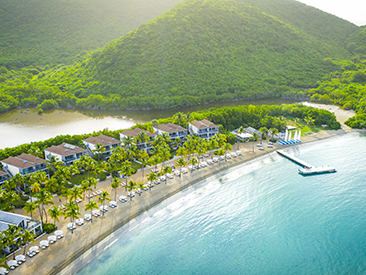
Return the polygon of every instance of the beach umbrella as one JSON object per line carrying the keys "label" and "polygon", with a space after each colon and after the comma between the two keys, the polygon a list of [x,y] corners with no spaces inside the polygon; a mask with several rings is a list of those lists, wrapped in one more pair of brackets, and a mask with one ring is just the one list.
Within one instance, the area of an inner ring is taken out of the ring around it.
{"label": "beach umbrella", "polygon": [[26,259],[24,255],[17,255],[15,258],[16,261],[25,261]]}
{"label": "beach umbrella", "polygon": [[48,237],[48,241],[50,242],[51,241],[56,241],[57,240],[56,236],[52,235]]}
{"label": "beach umbrella", "polygon": [[32,248],[31,246],[29,250],[32,252],[40,250],[39,249],[39,247],[37,246],[32,246]]}
{"label": "beach umbrella", "polygon": [[59,236],[63,234],[63,231],[61,230],[57,230],[53,233],[57,236]]}
{"label": "beach umbrella", "polygon": [[13,260],[8,261],[7,263],[9,267],[14,266],[18,266],[18,265],[17,261]]}
{"label": "beach umbrella", "polygon": [[50,243],[46,240],[42,240],[41,242],[40,240],[40,245],[44,246],[48,246],[49,244]]}
{"label": "beach umbrella", "polygon": [[299,130],[298,139],[301,140],[301,129]]}

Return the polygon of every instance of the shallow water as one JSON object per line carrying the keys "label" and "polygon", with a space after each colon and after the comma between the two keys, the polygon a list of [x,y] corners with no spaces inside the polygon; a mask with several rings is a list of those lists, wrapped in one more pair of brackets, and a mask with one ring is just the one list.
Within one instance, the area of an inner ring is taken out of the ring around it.
{"label": "shallow water", "polygon": [[291,100],[272,99],[268,100],[245,101],[223,102],[216,103],[175,110],[125,111],[91,111],[69,110],[60,110],[60,109],[48,111],[38,116],[36,109],[17,109],[6,113],[0,114],[0,149],[7,147],[11,147],[34,141],[41,141],[62,134],[80,134],[89,133],[107,128],[113,130],[128,128],[137,123],[143,123],[155,119],[169,117],[179,111],[186,112],[191,112],[216,107],[233,106],[254,104],[252,105],[271,104],[289,104],[295,102]]}
{"label": "shallow water", "polygon": [[366,274],[366,217],[365,213],[366,199],[365,195],[366,189],[364,162],[366,153],[366,137],[354,133],[344,136],[288,149],[286,151],[313,165],[330,165],[337,168],[337,173],[303,177],[297,173],[298,166],[276,154],[245,165],[220,177],[181,197],[141,221],[134,228],[122,227],[120,238],[76,274],[266,274]]}

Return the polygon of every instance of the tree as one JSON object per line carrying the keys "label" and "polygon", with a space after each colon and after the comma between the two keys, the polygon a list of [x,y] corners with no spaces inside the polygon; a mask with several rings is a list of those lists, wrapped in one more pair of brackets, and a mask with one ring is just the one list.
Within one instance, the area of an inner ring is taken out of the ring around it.
{"label": "tree", "polygon": [[252,135],[251,139],[253,143],[252,142],[253,148],[253,153],[254,151],[254,142],[258,140],[259,134],[257,132],[253,132]]}
{"label": "tree", "polygon": [[[74,223],[74,220],[80,217],[81,215],[80,211],[79,213],[80,208],[77,204],[71,201],[69,203],[65,205],[65,209],[63,213],[64,213],[65,219],[70,218],[71,222]],[[73,235],[73,227],[71,227],[71,231]]]}
{"label": "tree", "polygon": [[20,191],[21,193],[21,187],[24,183],[24,177],[19,173],[17,173],[11,180],[15,183],[16,187],[16,190],[18,194],[19,200],[19,206],[17,207],[21,208],[21,196]]}
{"label": "tree", "polygon": [[30,231],[26,230],[23,230],[23,234],[22,232],[20,236],[21,238],[21,246],[22,244],[24,248],[23,255],[25,255],[26,251],[26,247],[28,243],[35,243],[35,234]]}
{"label": "tree", "polygon": [[[245,126],[240,126],[237,131],[238,134],[246,133],[246,131],[244,127]],[[240,142],[241,141],[237,140],[238,144],[238,149],[239,151],[239,146]]]}
{"label": "tree", "polygon": [[261,140],[261,145],[262,143],[263,137],[267,135],[268,131],[269,130],[265,127],[261,127],[259,130],[259,132],[261,135],[260,134]]}
{"label": "tree", "polygon": [[98,161],[99,163],[102,156],[104,160],[103,154],[107,152],[104,146],[105,145],[103,145],[99,143],[97,143],[96,146],[95,150],[93,150],[93,154],[94,152],[96,153],[98,158]]}
{"label": "tree", "polygon": [[48,213],[50,214],[50,219],[51,217],[54,221],[55,226],[56,225],[56,221],[59,222],[59,218],[62,214],[60,207],[54,205],[52,208],[48,209]]}
{"label": "tree", "polygon": [[70,190],[70,201],[75,201],[79,198],[80,199],[82,199],[82,191],[79,187],[75,186],[71,189]]}
{"label": "tree", "polygon": [[51,155],[52,156],[48,156],[46,160],[46,165],[50,172],[54,173],[56,169],[57,163],[58,161],[55,156]]}
{"label": "tree", "polygon": [[[172,168],[169,166],[167,166],[163,168],[163,172],[166,176],[167,173],[171,173],[172,172]],[[167,177],[166,180],[166,184],[168,180],[168,179]]]}
{"label": "tree", "polygon": [[36,202],[31,202],[27,203],[26,201],[24,208],[23,206],[23,210],[28,214],[30,213],[31,214],[31,218],[32,218],[32,214],[35,214],[35,212],[37,209],[38,208]]}
{"label": "tree", "polygon": [[94,209],[98,209],[98,207],[97,202],[93,201],[89,201],[89,203],[85,205],[85,211],[90,210],[91,210],[91,222],[92,220],[92,212]]}
{"label": "tree", "polygon": [[[108,193],[109,192],[103,191],[100,195],[99,203],[102,203],[104,209],[105,205],[105,201],[111,201],[111,199],[109,197],[110,194]],[[102,211],[103,213],[103,217],[104,215],[104,211]]]}
{"label": "tree", "polygon": [[[19,227],[14,225],[8,224],[8,229],[6,230],[6,234],[8,238],[8,245],[16,245],[19,237],[21,236],[21,231]],[[15,253],[13,253],[13,258],[15,261]]]}
{"label": "tree", "polygon": [[142,178],[144,178],[144,169],[149,162],[149,157],[147,153],[145,152],[141,154],[139,160],[141,162],[142,168],[141,167],[142,174]]}
{"label": "tree", "polygon": [[[140,190],[141,191],[143,190],[144,186],[145,186],[143,182],[139,182],[138,184],[137,182],[137,186]],[[139,195],[140,197],[142,192],[139,192]]]}
{"label": "tree", "polygon": [[43,213],[45,214],[46,220],[46,224],[47,222],[47,213],[44,207],[46,205],[53,204],[52,197],[53,199],[53,197],[49,191],[45,189],[41,189],[37,194],[36,196],[38,199],[37,203],[39,208],[40,218],[41,216],[41,220],[43,223]]}
{"label": "tree", "polygon": [[187,163],[184,158],[185,157],[181,157],[181,159],[180,157],[176,163],[180,168],[180,172],[179,177],[181,177],[182,171],[182,167],[186,165]]}
{"label": "tree", "polygon": [[[196,157],[193,157],[189,159],[189,163],[193,166],[199,163],[198,162],[198,161]],[[192,174],[193,170],[193,168],[191,171]]]}
{"label": "tree", "polygon": [[[152,172],[147,175],[147,180],[151,182],[151,183],[155,180],[157,179],[157,174],[156,174]],[[149,185],[149,190],[151,190],[151,188]]]}
{"label": "tree", "polygon": [[[130,180],[128,185],[127,188],[128,192],[130,192],[134,189],[135,189],[137,185],[135,181],[131,180]],[[130,201],[132,201],[132,196],[130,196]]]}
{"label": "tree", "polygon": [[89,191],[89,195],[88,199],[90,203],[90,195],[92,188],[92,186],[96,187],[98,182],[97,181],[95,178],[91,177],[90,177],[85,180],[83,180],[82,184],[88,187],[87,190]]}
{"label": "tree", "polygon": [[209,139],[208,142],[208,150],[212,151],[211,154],[211,159],[213,159],[213,150],[219,147],[219,145],[217,141],[217,139],[213,138],[211,139]]}
{"label": "tree", "polygon": [[118,178],[114,177],[111,183],[111,187],[114,188],[115,192],[115,200],[116,202],[117,189],[118,185],[119,187],[120,181]]}
{"label": "tree", "polygon": [[137,137],[137,141],[141,143],[140,144],[148,143],[150,140],[150,139],[149,135],[144,132],[140,132]]}
{"label": "tree", "polygon": [[225,143],[224,147],[223,148],[225,151],[225,160],[227,163],[227,156],[226,158],[227,152],[232,150],[232,145],[229,143]]}

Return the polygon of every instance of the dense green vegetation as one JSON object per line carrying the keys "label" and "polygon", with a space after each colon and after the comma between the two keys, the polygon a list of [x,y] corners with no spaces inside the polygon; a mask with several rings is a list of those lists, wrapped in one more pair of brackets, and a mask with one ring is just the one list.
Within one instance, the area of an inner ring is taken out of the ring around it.
{"label": "dense green vegetation", "polygon": [[78,54],[78,60],[85,55],[85,51],[94,50],[134,29],[168,10],[181,0],[89,0],[57,0],[53,1],[45,0],[0,0],[0,66],[5,66],[9,69],[19,68],[31,65],[53,65],[63,63],[71,64]]}
{"label": "dense green vegetation", "polygon": [[[265,127],[269,129],[276,128],[280,131],[284,131],[287,122],[286,118],[290,119],[297,118],[304,120],[306,118],[311,118],[314,125],[320,126],[324,124],[328,125],[332,129],[339,129],[340,125],[333,114],[328,111],[305,106],[298,104],[293,104],[289,105],[263,105],[261,106],[245,105],[234,107],[212,108],[207,110],[189,113],[189,120],[201,120],[205,118],[220,126],[224,134],[242,126],[251,126],[257,128]],[[0,160],[23,153],[29,153],[43,158],[43,150],[53,145],[58,145],[64,142],[83,147],[82,140],[90,136],[95,136],[102,134],[110,136],[119,139],[121,130],[111,131],[105,128],[105,130],[88,134],[80,135],[61,135],[44,141],[34,142],[28,144],[24,144],[11,148],[0,149]],[[160,119],[156,123],[164,124],[171,122],[178,123],[176,116],[168,118]],[[132,129],[137,127],[151,131],[152,124],[149,122],[144,124],[138,124],[132,127]],[[187,121],[179,123],[187,128]]]}
{"label": "dense green vegetation", "polygon": [[[282,97],[303,98],[307,95],[301,90],[314,87],[316,82],[324,75],[340,68],[328,58],[347,58],[352,55],[341,45],[337,44],[338,38],[346,32],[353,31],[354,25],[299,3],[298,9],[306,10],[304,18],[313,12],[319,17],[316,22],[331,22],[340,33],[333,38],[324,34],[325,38],[320,38],[312,33],[318,25],[305,26],[308,22],[303,19],[301,28],[293,24],[294,18],[279,19],[262,11],[257,7],[235,0],[186,0],[159,17],[107,45],[102,49],[86,55],[72,66],[61,66],[41,68],[33,67],[16,72],[3,69],[0,78],[0,98],[13,96],[12,103],[3,102],[0,107],[1,111],[11,109],[14,105],[35,106],[48,99],[54,99],[58,106],[94,109],[152,108],[157,109],[168,109],[226,100]],[[270,4],[272,13],[276,6],[283,7],[287,0]]]}
{"label": "dense green vegetation", "polygon": [[341,61],[337,63],[341,66],[341,69],[324,76],[321,82],[320,80],[317,88],[311,89],[307,92],[312,101],[324,103],[332,103],[340,106],[347,110],[348,109],[352,109],[356,111],[357,115],[349,119],[346,124],[353,128],[366,128],[366,61],[358,63],[354,63],[350,61]]}

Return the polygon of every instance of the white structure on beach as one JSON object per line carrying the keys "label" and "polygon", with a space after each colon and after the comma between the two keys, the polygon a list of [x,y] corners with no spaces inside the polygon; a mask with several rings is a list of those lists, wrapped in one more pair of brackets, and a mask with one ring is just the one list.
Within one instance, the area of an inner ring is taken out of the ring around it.
{"label": "white structure on beach", "polygon": [[190,123],[189,124],[189,131],[191,135],[196,134],[201,138],[206,139],[210,138],[219,133],[219,126],[218,126],[211,122],[206,119],[202,119],[204,120],[198,121],[196,120]]}
{"label": "white structure on beach", "polygon": [[[138,147],[139,150],[144,150],[148,153],[150,153],[151,147],[151,142],[154,140],[155,134],[139,128],[136,128],[132,130],[126,130],[120,133],[120,139],[122,142],[122,144],[124,140],[127,136],[136,138],[135,139],[136,143],[135,145]],[[147,142],[142,142],[139,140],[138,139],[140,133],[141,133],[143,132],[149,137],[149,141]]]}
{"label": "white structure on beach", "polygon": [[52,145],[52,146],[44,150],[45,154],[45,158],[49,160],[51,156],[54,156],[57,160],[62,162],[67,166],[68,166],[72,165],[74,161],[78,160],[82,155],[86,155],[88,151],[84,148],[65,143],[61,143],[63,144],[56,146]]}
{"label": "white structure on beach", "polygon": [[14,176],[18,173],[19,173],[24,176],[28,174],[34,173],[38,171],[43,171],[47,173],[48,175],[48,169],[46,168],[45,159],[24,153],[20,155],[15,157],[10,157],[6,159],[0,161],[3,167],[3,170],[12,176]]}
{"label": "white structure on beach", "polygon": [[102,144],[106,151],[107,152],[103,153],[104,158],[109,158],[112,153],[113,149],[117,147],[121,142],[121,141],[111,137],[107,136],[100,134],[102,135],[96,136],[97,137],[92,136],[84,140],[83,141],[83,142],[88,150],[89,150],[89,154],[90,154],[94,155],[93,151],[97,148],[97,144]]}
{"label": "white structure on beach", "polygon": [[179,125],[174,124],[169,122],[170,123],[164,124],[160,124],[155,127],[154,128],[155,133],[156,135],[160,135],[164,133],[168,134],[171,138],[172,139],[179,138],[183,141],[184,141],[188,133],[188,130],[185,128]]}
{"label": "white structure on beach", "polygon": [[254,136],[253,135],[249,133],[246,132],[242,133],[238,133],[238,129],[236,129],[231,132],[231,133],[235,135],[236,135],[237,140],[242,142],[246,142],[249,141],[250,138]]}

